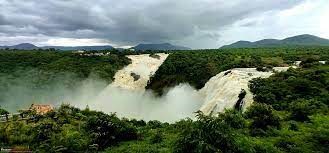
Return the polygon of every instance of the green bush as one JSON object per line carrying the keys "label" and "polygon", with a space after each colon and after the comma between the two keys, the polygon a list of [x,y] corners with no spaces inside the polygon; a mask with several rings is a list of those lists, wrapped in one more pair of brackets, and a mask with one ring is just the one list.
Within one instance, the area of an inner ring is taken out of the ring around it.
{"label": "green bush", "polygon": [[255,103],[257,104],[253,104],[247,111],[246,114],[247,118],[252,119],[252,123],[251,124],[250,129],[255,130],[263,130],[265,131],[271,128],[280,128],[280,120],[279,116],[274,113],[274,109],[269,105],[260,103]]}
{"label": "green bush", "polygon": [[239,151],[234,141],[234,133],[230,127],[224,123],[219,119],[207,116],[204,116],[201,112],[198,115],[198,120],[193,123],[190,128],[184,129],[182,133],[176,143],[175,152],[195,152],[199,153],[218,152],[239,152]]}
{"label": "green bush", "polygon": [[298,121],[308,121],[310,120],[309,116],[316,112],[317,106],[315,105],[319,102],[316,101],[304,100],[297,100],[299,101],[295,101],[290,104],[291,115],[291,119]]}

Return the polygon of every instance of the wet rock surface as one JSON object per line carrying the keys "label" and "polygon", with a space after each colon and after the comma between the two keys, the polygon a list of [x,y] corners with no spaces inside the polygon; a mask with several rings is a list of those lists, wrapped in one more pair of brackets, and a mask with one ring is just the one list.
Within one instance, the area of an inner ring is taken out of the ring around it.
{"label": "wet rock surface", "polygon": [[140,75],[137,74],[133,72],[130,74],[134,79],[134,81],[136,81],[140,79]]}

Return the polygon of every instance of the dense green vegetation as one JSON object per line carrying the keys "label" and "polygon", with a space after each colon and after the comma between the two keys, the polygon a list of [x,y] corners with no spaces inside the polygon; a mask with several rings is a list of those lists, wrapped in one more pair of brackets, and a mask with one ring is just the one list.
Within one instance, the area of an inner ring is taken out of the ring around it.
{"label": "dense green vegetation", "polygon": [[316,60],[307,60],[302,63],[303,68],[294,69],[290,69],[286,72],[279,73],[267,79],[255,79],[251,81],[250,86],[251,90],[255,95],[256,103],[244,113],[238,112],[233,110],[227,111],[217,117],[212,117],[200,115],[197,121],[191,123],[190,127],[183,130],[176,144],[177,152],[306,152],[328,152],[329,138],[329,119],[328,98],[329,94],[328,90],[329,76],[329,65],[320,65]]}
{"label": "dense green vegetation", "polygon": [[4,123],[0,124],[1,128],[0,141],[0,145],[14,145],[29,146],[37,152],[75,152],[80,151],[93,152],[115,144],[121,141],[137,139],[137,130],[132,124],[125,120],[121,120],[114,115],[115,114],[108,115],[101,112],[90,111],[89,109],[82,110],[66,105],[62,105],[57,111],[51,112],[44,115],[38,115],[33,112],[29,112],[29,116],[34,116],[24,121],[17,121],[18,117],[10,123]]}
{"label": "dense green vegetation", "polygon": [[[95,56],[97,55],[89,56],[94,52],[87,52],[83,54],[68,52],[42,51],[0,51],[0,104],[9,101],[15,103],[17,103],[16,99],[25,100],[38,99],[32,97],[32,95],[35,97],[48,93],[48,94],[56,91],[65,93],[80,85],[82,81],[88,78],[97,78],[97,80],[101,80],[107,83],[111,81],[116,71],[122,68],[130,63],[130,60],[122,54],[118,54],[114,52],[106,56]],[[11,97],[13,92],[17,92],[18,98]],[[31,95],[32,98],[25,97],[27,95]]]}
{"label": "dense green vegetation", "polygon": [[[85,55],[81,55],[78,53],[66,52],[44,51],[0,51],[0,75],[11,75],[18,71],[26,70],[31,69],[37,69],[41,74],[52,73],[74,73],[77,77],[82,78],[86,78],[92,73],[94,73],[102,78],[107,80],[111,80],[117,70],[130,63],[130,60],[122,55],[118,54],[110,54],[106,56],[86,56],[88,54],[93,52],[88,52],[84,53]],[[52,76],[46,76],[50,78]]]}
{"label": "dense green vegetation", "polygon": [[165,62],[161,66],[154,76],[152,77],[150,82],[146,88],[151,89],[161,95],[166,87],[172,87],[180,83],[188,83],[198,89],[202,88],[207,81],[213,76],[221,72],[232,68],[247,67],[272,66],[286,66],[298,60],[305,60],[309,57],[312,57],[318,60],[325,60],[329,59],[329,47],[306,47],[302,48],[253,48],[231,49],[207,50],[188,51],[180,52],[172,52]]}
{"label": "dense green vegetation", "polygon": [[[298,153],[321,152],[329,152],[329,64],[319,64],[318,60],[328,60],[328,48],[294,49],[283,49],[267,50],[257,49],[259,52],[248,49],[234,50],[223,50],[223,52],[209,51],[190,51],[179,53],[172,53],[150,84],[157,84],[156,79],[167,79],[161,87],[170,86],[182,82],[187,82],[200,88],[208,78],[220,71],[231,67],[272,66],[286,65],[296,60],[302,60],[301,67],[296,69],[290,69],[286,72],[278,73],[266,79],[255,79],[250,82],[250,89],[254,94],[255,103],[244,112],[237,110],[228,110],[215,116],[206,116],[198,111],[196,120],[186,119],[173,123],[162,123],[158,121],[147,121],[119,118],[114,114],[107,114],[87,109],[81,110],[68,105],[63,105],[59,108],[44,115],[38,115],[33,112],[28,112],[29,120],[20,120],[18,116],[12,118],[10,122],[0,122],[0,147],[15,147],[22,150],[27,147],[36,152],[106,152],[110,153],[135,152],[191,152],[206,153],[210,152],[239,153],[260,153],[267,152],[271,153],[292,152]],[[6,114],[6,110],[0,108],[0,114]],[[227,65],[223,66],[222,60],[227,61]],[[177,81],[167,81],[176,79]],[[212,66],[206,67],[207,64]]]}

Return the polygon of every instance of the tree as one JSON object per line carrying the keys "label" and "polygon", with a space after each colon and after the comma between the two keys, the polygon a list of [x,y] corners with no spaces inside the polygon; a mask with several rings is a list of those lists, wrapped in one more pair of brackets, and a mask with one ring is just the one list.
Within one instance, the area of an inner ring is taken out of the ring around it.
{"label": "tree", "polygon": [[108,115],[102,112],[95,112],[95,114],[87,118],[85,129],[87,131],[88,131],[93,140],[93,143],[98,145],[100,149],[104,149],[109,146],[114,144],[120,141],[127,140],[137,139],[137,129],[127,122],[122,121],[114,114]]}
{"label": "tree", "polygon": [[247,118],[253,119],[252,120],[250,128],[251,129],[253,134],[260,134],[271,128],[280,128],[280,118],[274,113],[274,109],[269,105],[260,103],[255,103],[247,110],[246,114]]}
{"label": "tree", "polygon": [[220,113],[218,114],[218,118],[224,122],[224,123],[228,125],[232,128],[241,129],[245,127],[246,127],[246,121],[244,117],[243,116],[242,112],[237,110],[225,110],[225,112],[224,113]]}
{"label": "tree", "polygon": [[203,153],[214,152],[240,152],[237,146],[234,141],[235,135],[231,128],[223,122],[221,118],[212,117],[203,115],[201,112],[198,112],[198,120],[192,123],[189,128],[184,129],[177,142],[176,141],[175,152],[183,152]]}
{"label": "tree", "polygon": [[291,119],[298,121],[309,121],[309,115],[313,114],[316,110],[316,104],[320,102],[318,102],[313,100],[305,100],[301,99],[291,103],[290,105],[291,115],[290,114]]}
{"label": "tree", "polygon": [[10,113],[6,110],[2,108],[1,107],[0,105],[0,115],[5,115]]}

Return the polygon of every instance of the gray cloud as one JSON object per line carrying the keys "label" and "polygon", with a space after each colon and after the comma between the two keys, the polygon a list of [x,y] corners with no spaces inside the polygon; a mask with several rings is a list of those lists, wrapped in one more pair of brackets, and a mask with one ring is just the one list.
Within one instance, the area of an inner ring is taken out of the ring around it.
{"label": "gray cloud", "polygon": [[7,23],[7,22],[3,15],[0,14],[0,25],[6,25]]}
{"label": "gray cloud", "polygon": [[[205,47],[211,43],[216,43],[220,34],[220,30],[238,21],[248,17],[269,11],[281,10],[290,8],[302,2],[302,0],[255,0],[253,1],[241,0],[228,1],[224,0],[159,0],[156,1],[152,0],[95,0],[91,1],[81,0],[55,0],[51,1],[41,0],[0,0],[0,34],[11,36],[34,36],[38,34],[50,37],[77,38],[92,38],[107,39],[115,44],[132,45],[142,42],[164,42],[181,43],[187,40],[183,44],[199,48]],[[194,42],[206,42],[197,44]]]}

